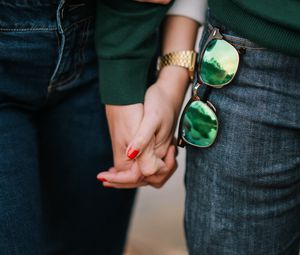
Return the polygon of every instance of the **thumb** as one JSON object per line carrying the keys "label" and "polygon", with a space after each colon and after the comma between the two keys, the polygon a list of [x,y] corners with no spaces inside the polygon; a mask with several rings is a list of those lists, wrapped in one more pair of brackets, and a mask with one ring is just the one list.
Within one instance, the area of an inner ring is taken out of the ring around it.
{"label": "thumb", "polygon": [[150,142],[154,135],[157,129],[155,121],[151,118],[144,116],[140,125],[135,135],[127,148],[127,157],[131,159],[133,159],[137,157],[142,151],[144,151],[147,146]]}

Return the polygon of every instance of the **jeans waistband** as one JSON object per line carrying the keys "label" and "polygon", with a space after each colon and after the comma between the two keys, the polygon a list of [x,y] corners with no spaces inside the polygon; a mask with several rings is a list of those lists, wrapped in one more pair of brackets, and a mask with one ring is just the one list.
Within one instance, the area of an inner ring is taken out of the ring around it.
{"label": "jeans waistband", "polygon": [[66,28],[75,23],[81,20],[95,15],[95,9],[94,7],[95,1],[91,0],[20,0],[0,0],[0,8],[1,12],[0,23],[0,31],[17,31],[40,30],[56,30],[59,22],[62,29]]}
{"label": "jeans waistband", "polygon": [[9,6],[14,7],[12,6],[21,7],[40,7],[53,6],[57,6],[61,3],[65,3],[63,4],[68,5],[87,4],[93,2],[92,0],[91,1],[85,0],[0,0],[0,5]]}
{"label": "jeans waistband", "polygon": [[53,6],[57,5],[60,0],[0,0],[0,5],[2,6],[19,7],[40,7]]}

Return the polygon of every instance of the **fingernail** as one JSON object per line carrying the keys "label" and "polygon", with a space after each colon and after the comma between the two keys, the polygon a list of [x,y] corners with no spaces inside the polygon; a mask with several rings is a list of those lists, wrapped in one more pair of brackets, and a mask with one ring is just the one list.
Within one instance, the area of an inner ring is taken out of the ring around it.
{"label": "fingernail", "polygon": [[105,178],[101,177],[99,177],[98,180],[102,182],[107,182],[107,180]]}
{"label": "fingernail", "polygon": [[131,159],[133,159],[138,155],[139,151],[133,148],[130,148],[128,151],[127,156]]}

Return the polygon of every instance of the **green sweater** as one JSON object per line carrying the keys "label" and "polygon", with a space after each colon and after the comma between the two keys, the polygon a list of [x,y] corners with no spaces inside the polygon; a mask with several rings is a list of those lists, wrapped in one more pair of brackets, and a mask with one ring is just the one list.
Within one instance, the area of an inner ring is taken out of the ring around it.
{"label": "green sweater", "polygon": [[227,26],[242,36],[247,38],[263,46],[291,55],[300,57],[300,0],[220,0],[207,0],[214,16]]}
{"label": "green sweater", "polygon": [[99,67],[100,91],[102,102],[106,104],[123,105],[143,102],[151,63],[156,52],[158,42],[157,37],[158,28],[166,12],[170,6],[168,5],[163,5],[139,3],[132,0],[98,0],[96,26],[96,45]]}

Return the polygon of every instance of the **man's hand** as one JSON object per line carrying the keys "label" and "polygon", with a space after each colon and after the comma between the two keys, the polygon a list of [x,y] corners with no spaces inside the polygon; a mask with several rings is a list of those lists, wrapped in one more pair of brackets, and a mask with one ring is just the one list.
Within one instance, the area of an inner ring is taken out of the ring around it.
{"label": "man's hand", "polygon": [[119,188],[130,188],[143,186],[148,184],[154,187],[159,188],[166,182],[176,169],[176,147],[172,145],[175,127],[178,115],[185,92],[186,86],[188,79],[188,72],[184,69],[176,67],[166,67],[157,82],[148,89],[146,93],[144,107],[144,115],[134,137],[129,145],[127,149],[127,156],[131,156],[133,151],[139,152],[131,157],[133,163],[131,168],[120,172],[113,167],[107,172],[99,173],[98,178],[106,180],[104,186]]}
{"label": "man's hand", "polygon": [[[106,105],[106,112],[112,144],[114,160],[114,171],[118,172],[130,169],[133,167],[134,162],[129,159],[126,155],[126,150],[130,142],[133,138],[137,131],[140,125],[143,115],[143,104],[133,104],[131,105],[122,106],[112,105]],[[102,181],[106,181],[101,176],[97,178]]]}
{"label": "man's hand", "polygon": [[150,185],[156,188],[162,187],[165,183],[172,175],[177,168],[176,155],[176,147],[173,145],[169,147],[166,155],[162,162],[163,165],[158,172],[150,176],[145,177],[139,169],[138,161],[134,161],[131,168],[127,170],[122,171],[118,171],[112,167],[108,171],[104,172],[98,174],[97,178],[102,181],[105,187],[122,188],[135,188],[143,186]]}
{"label": "man's hand", "polygon": [[[128,188],[137,187],[149,184],[155,187],[161,187],[172,174],[176,167],[176,163],[175,156],[176,152],[175,148],[172,144],[173,135],[179,112],[186,91],[189,78],[189,74],[187,70],[183,68],[174,66],[166,66],[160,72],[157,82],[148,89],[145,98],[144,108],[141,111],[142,117],[135,128],[135,132],[131,127],[134,135],[128,141],[128,135],[122,131],[122,135],[127,135],[126,139],[118,134],[117,129],[119,130],[123,127],[113,128],[110,123],[110,129],[115,131],[110,133],[114,136],[114,134],[120,138],[112,137],[113,145],[123,149],[114,149],[116,166],[108,171],[99,174],[98,178],[103,181],[105,186],[120,188]],[[163,54],[185,49],[193,49],[195,41],[198,24],[193,20],[185,17],[177,16],[169,16],[165,23],[165,28],[163,44]],[[158,0],[144,0],[144,2],[162,2]],[[125,160],[126,154],[132,165]],[[110,117],[108,122],[115,122]],[[125,169],[122,173],[117,169]],[[126,150],[124,144],[129,145]],[[120,144],[116,141],[122,141]],[[123,162],[126,163],[124,168]],[[125,139],[124,143],[122,139]],[[123,155],[118,153],[124,153]]]}

